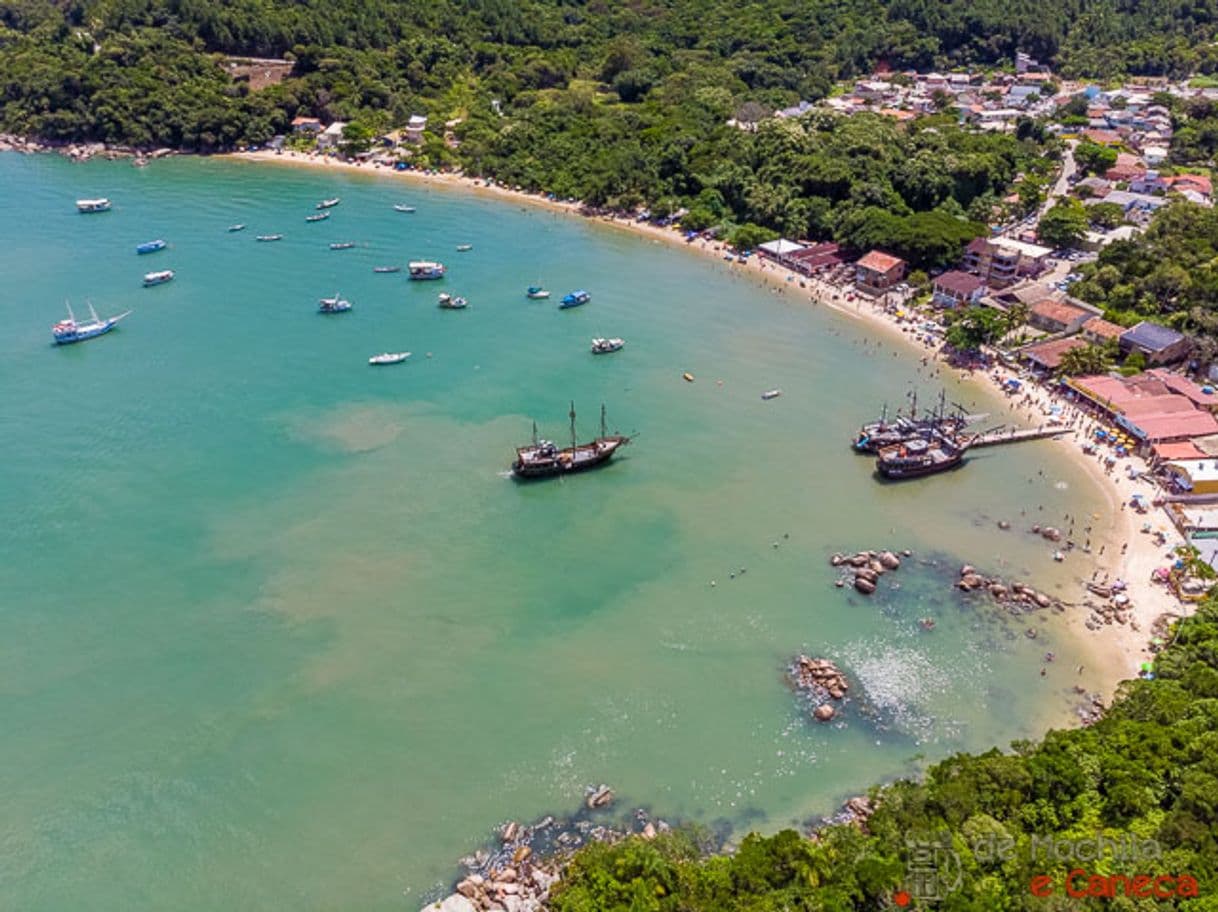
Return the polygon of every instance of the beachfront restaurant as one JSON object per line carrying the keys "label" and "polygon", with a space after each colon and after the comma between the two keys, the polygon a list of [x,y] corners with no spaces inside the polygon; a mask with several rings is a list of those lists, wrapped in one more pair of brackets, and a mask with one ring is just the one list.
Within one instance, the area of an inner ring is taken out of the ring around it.
{"label": "beachfront restaurant", "polygon": [[1206,494],[1218,494],[1218,458],[1209,457],[1202,459],[1175,460],[1164,463],[1163,468],[1179,491],[1197,495]]}
{"label": "beachfront restaurant", "polygon": [[1192,396],[1179,392],[1179,384],[1169,385],[1156,370],[1146,374],[1128,378],[1110,375],[1104,375],[1070,378],[1063,382],[1079,399],[1134,440],[1139,449],[1146,450],[1157,444],[1185,441],[1218,433],[1218,422],[1210,411],[1198,408]]}

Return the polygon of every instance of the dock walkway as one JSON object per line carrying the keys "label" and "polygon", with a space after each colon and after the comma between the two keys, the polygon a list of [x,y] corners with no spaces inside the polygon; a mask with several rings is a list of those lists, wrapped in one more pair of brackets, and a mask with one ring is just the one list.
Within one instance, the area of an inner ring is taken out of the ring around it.
{"label": "dock walkway", "polygon": [[977,435],[968,446],[969,449],[1057,437],[1065,434],[1072,433],[1075,429],[1068,427],[1040,427],[1023,429],[995,430]]}

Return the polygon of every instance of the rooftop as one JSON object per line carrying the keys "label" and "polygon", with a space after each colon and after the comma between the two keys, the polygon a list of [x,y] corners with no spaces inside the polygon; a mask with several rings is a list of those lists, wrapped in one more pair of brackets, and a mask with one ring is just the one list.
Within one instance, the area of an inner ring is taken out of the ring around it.
{"label": "rooftop", "polygon": [[1126,331],[1125,327],[1119,325],[1106,320],[1100,317],[1095,317],[1085,322],[1082,327],[1084,331],[1096,336],[1107,339],[1118,339]]}
{"label": "rooftop", "polygon": [[1157,324],[1144,321],[1123,333],[1121,339],[1141,348],[1154,352],[1160,351],[1178,343],[1184,339],[1184,335],[1173,329]]}
{"label": "rooftop", "polygon": [[1084,307],[1060,300],[1044,299],[1030,306],[1030,313],[1045,319],[1050,320],[1064,324],[1068,324],[1089,313]]}
{"label": "rooftop", "polygon": [[978,276],[958,270],[952,270],[942,274],[933,281],[936,289],[942,289],[950,293],[961,295],[970,295],[984,287],[984,282]]}
{"label": "rooftop", "polygon": [[1077,348],[1086,347],[1087,343],[1077,337],[1072,336],[1033,344],[1020,350],[1020,355],[1050,370],[1056,370],[1060,365],[1066,352]]}
{"label": "rooftop", "polygon": [[885,273],[905,262],[900,258],[874,249],[857,261],[857,265],[862,268]]}

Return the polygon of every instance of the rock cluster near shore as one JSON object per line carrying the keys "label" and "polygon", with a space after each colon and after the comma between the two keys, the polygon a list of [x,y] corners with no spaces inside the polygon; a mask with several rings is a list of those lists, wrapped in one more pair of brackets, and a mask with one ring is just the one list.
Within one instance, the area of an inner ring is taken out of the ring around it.
{"label": "rock cluster near shore", "polygon": [[837,711],[830,701],[839,701],[844,699],[849,689],[849,685],[843,672],[830,659],[814,658],[802,654],[796,657],[789,668],[790,679],[796,691],[809,697],[815,704],[811,711],[811,716],[816,720],[822,722],[830,721],[836,716]]}
{"label": "rock cluster near shore", "polygon": [[174,149],[162,148],[150,152],[146,152],[123,146],[113,146],[98,142],[74,143],[52,143],[29,139],[9,134],[0,134],[0,152],[11,151],[26,154],[49,153],[57,153],[74,161],[86,161],[97,156],[111,160],[123,158],[133,158],[136,165],[146,164],[150,160],[175,154]]}
{"label": "rock cluster near shore", "polygon": [[[901,557],[891,550],[876,551],[868,550],[857,552],[851,555],[839,552],[831,556],[830,564],[835,567],[843,568],[846,572],[836,581],[839,588],[844,587],[851,576],[853,588],[864,595],[870,595],[876,591],[880,577],[885,573],[899,569],[901,565]],[[912,552],[906,549],[901,555],[908,558]]]}
{"label": "rock cluster near shore", "polygon": [[559,882],[572,853],[590,842],[616,842],[633,834],[649,841],[670,828],[663,820],[652,821],[645,810],[635,810],[631,826],[611,826],[597,823],[587,818],[588,812],[598,812],[612,805],[614,793],[607,785],[587,787],[583,810],[574,818],[562,822],[549,815],[531,824],[509,821],[500,828],[493,844],[460,860],[467,874],[456,883],[453,894],[424,907],[420,912],[542,912],[553,887]]}
{"label": "rock cluster near shore", "polygon": [[997,577],[987,577],[981,574],[972,566],[966,564],[961,568],[956,586],[963,592],[986,592],[996,601],[1007,605],[1013,613],[1019,613],[1023,610],[1029,611],[1052,608],[1059,611],[1064,610],[1064,604],[1059,600],[1020,582],[1008,583]]}

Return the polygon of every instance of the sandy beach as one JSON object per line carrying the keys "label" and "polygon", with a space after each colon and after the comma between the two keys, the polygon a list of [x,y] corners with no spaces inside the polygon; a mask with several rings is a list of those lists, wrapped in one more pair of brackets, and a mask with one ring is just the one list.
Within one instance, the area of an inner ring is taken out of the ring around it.
{"label": "sandy beach", "polygon": [[[1134,676],[1142,663],[1150,659],[1151,626],[1163,613],[1188,613],[1167,588],[1151,581],[1152,570],[1169,563],[1167,555],[1182,540],[1161,508],[1140,516],[1128,504],[1136,492],[1153,501],[1156,489],[1147,481],[1129,477],[1129,465],[1137,475],[1148,468],[1138,456],[1122,457],[1109,472],[1104,465],[1106,449],[1089,456],[1082,449],[1094,420],[1042,386],[1024,383],[1018,394],[1006,398],[1011,417],[1030,427],[1055,417],[1074,427],[1074,432],[1038,445],[1064,447],[1089,473],[1102,500],[1090,518],[1092,537],[1104,543],[1085,557],[1096,581],[1124,580],[1131,603],[1130,624],[1108,624],[1095,631],[1086,628],[1088,609],[1079,604],[1067,610],[1067,626],[1078,636],[1101,674],[1105,699],[1110,699],[1120,682]],[[628,219],[596,216],[596,222],[711,258],[730,269],[758,280],[777,293],[790,294],[862,322],[872,331],[902,341],[914,356],[938,362],[942,369],[950,369],[931,346],[917,340],[909,324],[902,324],[882,308],[860,297],[850,302],[844,290],[792,272],[759,257],[725,263],[723,244],[707,240],[687,242],[678,231]],[[580,204],[552,200],[460,174],[399,171],[377,163],[357,164],[305,153],[262,151],[229,155],[233,159],[398,178],[410,183],[452,188],[477,195],[545,208],[564,215],[583,218]],[[1002,382],[1017,375],[1000,366],[987,371],[968,371],[969,379],[1001,389]],[[1140,531],[1144,523],[1168,537],[1165,546],[1155,545],[1153,535]],[[1067,594],[1067,601],[1081,603],[1085,593]],[[1083,572],[1079,589],[1090,574]]]}

